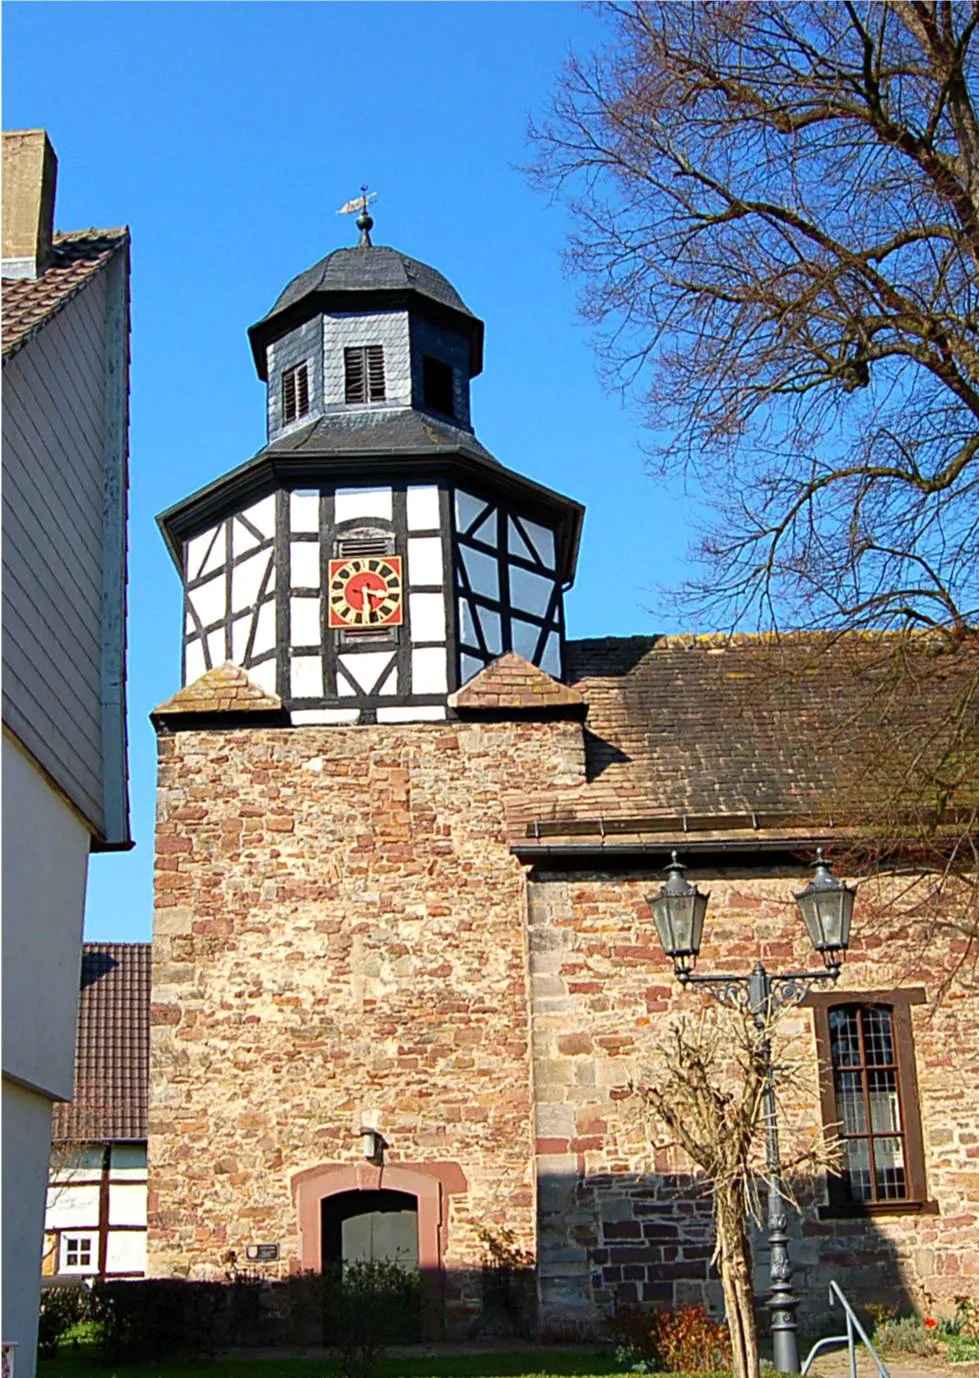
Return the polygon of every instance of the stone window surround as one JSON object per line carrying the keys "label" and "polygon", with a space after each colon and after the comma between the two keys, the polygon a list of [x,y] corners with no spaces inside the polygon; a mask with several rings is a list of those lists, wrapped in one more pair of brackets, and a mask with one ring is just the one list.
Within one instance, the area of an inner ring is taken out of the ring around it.
{"label": "stone window surround", "polygon": [[400,1191],[416,1197],[418,1205],[418,1267],[424,1276],[440,1278],[448,1239],[448,1197],[468,1191],[468,1183],[459,1165],[452,1162],[378,1165],[363,1161],[354,1163],[320,1165],[294,1175],[291,1180],[291,1191],[297,1209],[299,1228],[299,1257],[296,1265],[299,1270],[320,1272],[322,1267],[321,1202],[325,1197],[344,1192],[388,1190]]}
{"label": "stone window surround", "polygon": [[819,1074],[820,1103],[824,1130],[829,1134],[838,1120],[834,1089],[828,1012],[836,1006],[887,1006],[892,1014],[898,1066],[899,1086],[907,1158],[908,1194],[907,1199],[882,1201],[852,1201],[846,1198],[843,1179],[837,1175],[828,1179],[828,1204],[820,1208],[819,1215],[824,1219],[893,1214],[938,1214],[938,1203],[927,1199],[922,1131],[910,1007],[926,1003],[925,991],[920,987],[888,990],[816,992],[808,995],[804,1003],[813,1010]]}

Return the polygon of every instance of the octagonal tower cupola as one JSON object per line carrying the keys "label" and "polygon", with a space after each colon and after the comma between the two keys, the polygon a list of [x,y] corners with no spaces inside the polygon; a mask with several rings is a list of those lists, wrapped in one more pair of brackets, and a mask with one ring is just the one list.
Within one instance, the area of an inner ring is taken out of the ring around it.
{"label": "octagonal tower cupola", "polygon": [[363,229],[359,246],[336,250],[291,280],[268,313],[249,330],[256,367],[267,388],[268,437],[272,441],[323,416],[357,412],[392,412],[408,407],[471,432],[469,381],[482,370],[483,326],[442,273],[392,248],[371,243],[369,229]]}
{"label": "octagonal tower cupola", "polygon": [[483,325],[441,273],[395,249],[370,243],[370,216],[362,209],[360,245],[336,250],[290,282],[267,315],[248,330],[256,368],[267,387],[268,442],[249,460],[161,514],[160,523],[185,587],[183,684],[229,661],[280,700],[293,723],[383,723],[445,718],[451,694],[497,657],[512,650],[559,679],[563,672],[564,592],[573,580],[583,508],[501,465],[476,438],[470,417],[470,382],[482,369]]}

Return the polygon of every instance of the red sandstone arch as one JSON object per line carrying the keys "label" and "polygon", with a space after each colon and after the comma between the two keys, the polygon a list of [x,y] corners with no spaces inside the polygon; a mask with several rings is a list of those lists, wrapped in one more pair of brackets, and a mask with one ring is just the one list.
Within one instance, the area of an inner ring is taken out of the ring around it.
{"label": "red sandstone arch", "polygon": [[400,1163],[380,1166],[363,1161],[357,1163],[325,1164],[295,1174],[291,1180],[291,1190],[298,1214],[299,1234],[299,1267],[304,1270],[321,1271],[321,1203],[324,1197],[356,1190],[395,1190],[415,1196],[418,1204],[418,1258],[420,1270],[431,1277],[441,1272],[447,1240],[448,1216],[448,1195],[465,1193],[468,1184],[459,1164],[443,1162],[414,1165]]}

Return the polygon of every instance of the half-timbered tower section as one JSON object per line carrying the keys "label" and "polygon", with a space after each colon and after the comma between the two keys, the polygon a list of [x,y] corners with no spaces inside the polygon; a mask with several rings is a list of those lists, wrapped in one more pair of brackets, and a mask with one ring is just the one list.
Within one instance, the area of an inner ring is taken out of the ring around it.
{"label": "half-timbered tower section", "polygon": [[500,465],[476,439],[470,420],[469,384],[482,368],[483,326],[440,273],[388,247],[367,245],[336,251],[290,283],[271,310],[250,332],[255,364],[268,390],[268,444],[247,463],[162,515],[161,524],[185,584],[184,684],[229,660],[245,669],[254,682],[280,697],[293,723],[362,723],[445,719],[447,696],[500,654],[512,650],[559,678],[563,670],[564,625],[563,594],[574,573],[582,508]]}

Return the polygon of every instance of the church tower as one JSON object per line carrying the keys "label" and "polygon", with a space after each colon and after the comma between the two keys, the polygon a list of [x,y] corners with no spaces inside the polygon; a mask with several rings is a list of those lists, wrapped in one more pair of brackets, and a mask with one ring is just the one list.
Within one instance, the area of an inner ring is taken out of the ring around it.
{"label": "church tower", "polygon": [[231,660],[284,705],[292,723],[357,724],[444,719],[449,695],[496,658],[511,650],[557,679],[562,676],[565,631],[562,595],[573,579],[582,514],[581,506],[505,468],[478,442],[471,422],[470,385],[483,366],[483,325],[439,271],[370,240],[371,217],[364,211],[358,247],[338,249],[293,279],[249,334],[256,369],[267,389],[267,443],[253,458],[165,512],[159,520],[184,584],[183,683]]}

